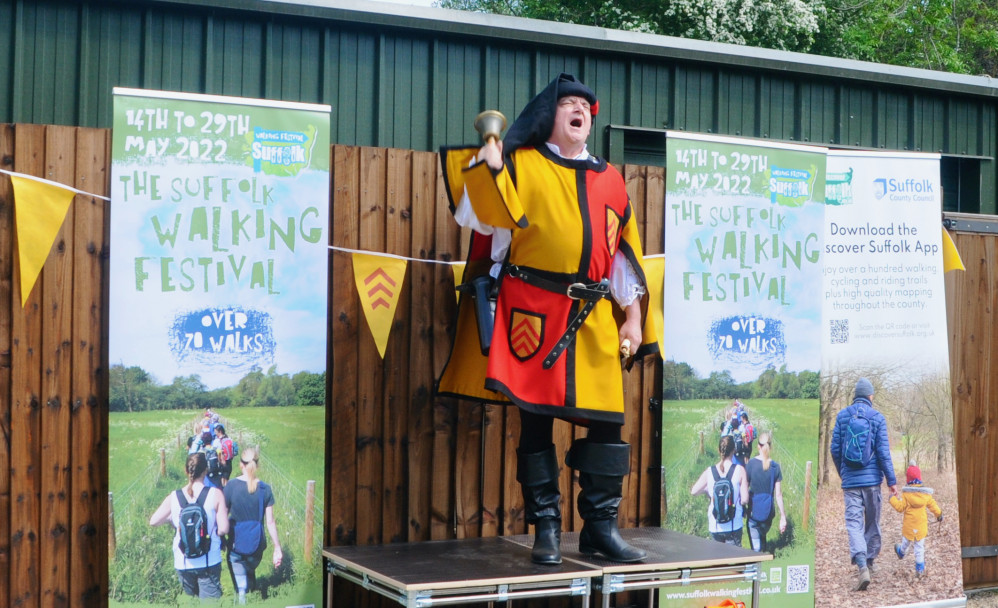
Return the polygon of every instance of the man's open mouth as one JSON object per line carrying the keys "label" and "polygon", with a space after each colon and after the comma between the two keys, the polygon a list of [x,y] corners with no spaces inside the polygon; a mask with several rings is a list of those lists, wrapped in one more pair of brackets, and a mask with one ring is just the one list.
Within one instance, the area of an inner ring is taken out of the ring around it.
{"label": "man's open mouth", "polygon": [[581,128],[583,126],[583,122],[581,118],[577,118],[570,121],[570,125],[573,127],[577,128]]}

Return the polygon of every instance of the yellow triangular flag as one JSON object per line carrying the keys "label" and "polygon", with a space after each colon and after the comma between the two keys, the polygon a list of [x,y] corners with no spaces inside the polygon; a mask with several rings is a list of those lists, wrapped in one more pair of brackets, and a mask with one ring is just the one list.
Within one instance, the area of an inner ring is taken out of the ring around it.
{"label": "yellow triangular flag", "polygon": [[953,270],[965,270],[965,266],[952,238],[947,230],[943,227],[942,231],[943,235],[942,241],[943,249],[944,273]]}
{"label": "yellow triangular flag", "polygon": [[466,267],[466,263],[462,262],[450,264],[453,272],[453,276],[455,288],[455,296],[459,299],[460,294],[457,290],[457,286],[461,284],[463,280],[463,275]]}
{"label": "yellow triangular flag", "polygon": [[355,282],[367,322],[381,357],[383,359],[399,297],[403,283],[408,260],[358,253],[354,253],[352,257]]}
{"label": "yellow triangular flag", "polygon": [[664,261],[664,257],[650,257],[643,260],[645,274],[649,299],[648,314],[655,323],[658,331],[659,350],[664,354]]}
{"label": "yellow triangular flag", "polygon": [[22,307],[24,306],[46,260],[75,195],[75,191],[55,184],[19,176],[11,175],[15,204],[15,217],[20,274],[20,283]]}

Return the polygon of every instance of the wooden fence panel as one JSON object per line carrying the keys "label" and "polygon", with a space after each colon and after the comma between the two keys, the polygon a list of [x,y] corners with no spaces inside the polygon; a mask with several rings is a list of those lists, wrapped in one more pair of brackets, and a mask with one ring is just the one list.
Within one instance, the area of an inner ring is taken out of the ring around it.
{"label": "wooden fence panel", "polygon": [[[105,202],[91,196],[75,195],[42,272],[23,309],[20,300],[20,272],[17,264],[13,191],[7,178],[0,180],[0,425],[4,442],[0,446],[0,604],[31,606],[103,606],[107,601],[106,476],[106,340],[107,316],[105,280],[107,229]],[[0,127],[0,167],[61,182],[98,195],[106,195],[110,131],[34,125],[4,125]]]}
{"label": "wooden fence panel", "polygon": [[[954,239],[966,267],[966,272],[951,272],[946,275],[948,321],[954,420],[954,434],[960,516],[961,546],[998,546],[998,533],[990,510],[985,514],[973,506],[994,504],[998,498],[998,458],[998,441],[991,429],[998,421],[994,408],[995,379],[998,375],[998,358],[992,356],[998,346],[993,319],[998,302],[998,287],[994,271],[998,256],[998,240],[993,235],[957,233]],[[964,586],[969,588],[993,586],[998,579],[998,565],[993,557],[963,559]]]}
{"label": "wooden fence panel", "polygon": [[[438,263],[463,259],[468,237],[450,218],[436,154],[333,145],[330,212],[329,396],[325,543],[336,544],[412,541],[526,532],[515,468],[519,418],[516,408],[482,406],[433,397],[433,383],[448,357],[456,305],[452,268]],[[13,195],[9,180],[0,176],[0,474],[0,604],[27,606],[103,606],[107,600],[107,299],[108,203],[79,195],[26,307],[20,305],[15,251]],[[998,244],[991,235],[959,234],[956,241],[969,270],[946,277],[963,545],[998,545],[991,519],[967,507],[998,501],[998,443],[991,438],[995,338],[991,318],[998,304],[994,273]],[[108,192],[109,131],[0,124],[0,167],[59,180],[98,195]],[[660,414],[652,402],[661,392],[661,365],[645,361],[633,368],[625,383],[628,399],[626,438],[632,443],[632,472],[626,481],[621,526],[658,525],[663,509],[660,451]],[[411,258],[385,359],[376,352],[354,285],[351,254],[340,249],[386,252]],[[662,253],[663,170],[624,166],[624,173],[648,254]],[[963,570],[967,586],[988,586],[998,581],[995,560],[966,559]],[[573,473],[564,467],[562,485],[566,530],[578,529]],[[390,603],[339,581],[336,596],[355,599],[354,605],[382,606]],[[561,455],[585,430],[558,423],[555,440]],[[568,600],[536,603],[561,606]]]}
{"label": "wooden fence panel", "polygon": [[[10,180],[0,177],[0,441],[0,521],[0,603],[9,604],[11,593],[10,582],[14,571],[11,553],[11,521],[9,515],[11,511],[11,436],[12,352],[13,328],[11,322],[15,306],[13,284],[14,215],[12,186]],[[14,125],[0,125],[0,169],[13,170],[15,132]]]}

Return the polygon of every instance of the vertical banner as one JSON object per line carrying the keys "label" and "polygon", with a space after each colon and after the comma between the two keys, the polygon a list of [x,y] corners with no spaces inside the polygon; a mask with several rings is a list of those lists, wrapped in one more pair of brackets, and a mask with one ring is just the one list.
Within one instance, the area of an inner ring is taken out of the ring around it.
{"label": "vertical banner", "polygon": [[[766,606],[797,607],[814,603],[814,492],[819,389],[821,309],[821,258],[824,213],[825,149],[671,132],[667,134],[664,325],[664,433],[663,462],[666,468],[667,528],[774,555],[761,565],[761,590]],[[718,604],[725,599],[749,602],[751,582],[741,581],[663,591],[662,605],[690,607]],[[731,467],[736,503],[729,512],[712,510],[725,484],[714,481],[711,466],[721,463],[721,450],[730,445],[736,467]],[[751,507],[740,505],[742,478],[753,496]]]}
{"label": "vertical banner", "polygon": [[[931,154],[835,151],[828,154],[826,229],[825,233],[821,437],[822,457],[818,541],[822,549],[817,565],[817,606],[887,606],[952,599],[963,596],[946,315],[943,273],[939,156]],[[872,404],[886,419],[891,461],[900,497],[892,501],[886,483],[880,483],[879,555],[874,540],[867,556],[876,564],[867,590],[852,592],[857,576],[846,531],[843,482],[829,453],[837,415],[852,404],[857,380],[863,376],[872,382],[874,392]],[[924,545],[924,557],[911,546],[903,558],[897,556],[894,545],[917,539]],[[928,509],[901,504],[911,496],[928,505]],[[928,497],[941,509],[943,520],[938,522]],[[921,483],[908,483],[909,473],[920,473]],[[926,568],[920,572],[915,564],[921,559]]]}
{"label": "vertical banner", "polygon": [[[312,606],[322,603],[322,497],[324,493],[329,171],[329,106],[126,89],[115,89],[111,179],[109,377],[110,392],[109,439],[110,520],[109,605],[172,606],[198,604],[198,598],[220,598],[221,605]],[[203,499],[189,496],[191,478],[209,488]],[[202,517],[210,543],[188,542],[201,532]],[[217,521],[227,504],[229,526]]]}

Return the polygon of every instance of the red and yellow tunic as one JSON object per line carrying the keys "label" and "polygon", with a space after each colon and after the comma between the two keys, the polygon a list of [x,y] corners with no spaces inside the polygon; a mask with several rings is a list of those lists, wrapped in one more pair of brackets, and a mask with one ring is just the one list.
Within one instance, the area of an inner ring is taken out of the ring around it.
{"label": "red and yellow tunic", "polygon": [[[467,167],[468,161],[478,150],[444,150],[443,167],[453,207],[465,189],[477,217],[485,224],[513,230],[507,263],[548,281],[566,286],[575,283],[593,284],[609,278],[615,253],[622,253],[645,285],[638,228],[621,174],[602,159],[566,160],[544,147],[516,149],[501,172],[493,172],[484,162]],[[577,420],[600,420],[623,424],[623,392],[617,324],[611,299],[599,300],[566,350],[547,368],[541,364],[585,302],[527,283],[506,273],[501,279],[491,348],[485,363],[477,348],[477,337],[465,335],[474,325],[460,320],[454,349],[438,388],[441,392],[490,401],[502,401],[499,395],[532,412]],[[643,313],[643,343],[636,356],[657,352],[656,330]]]}

